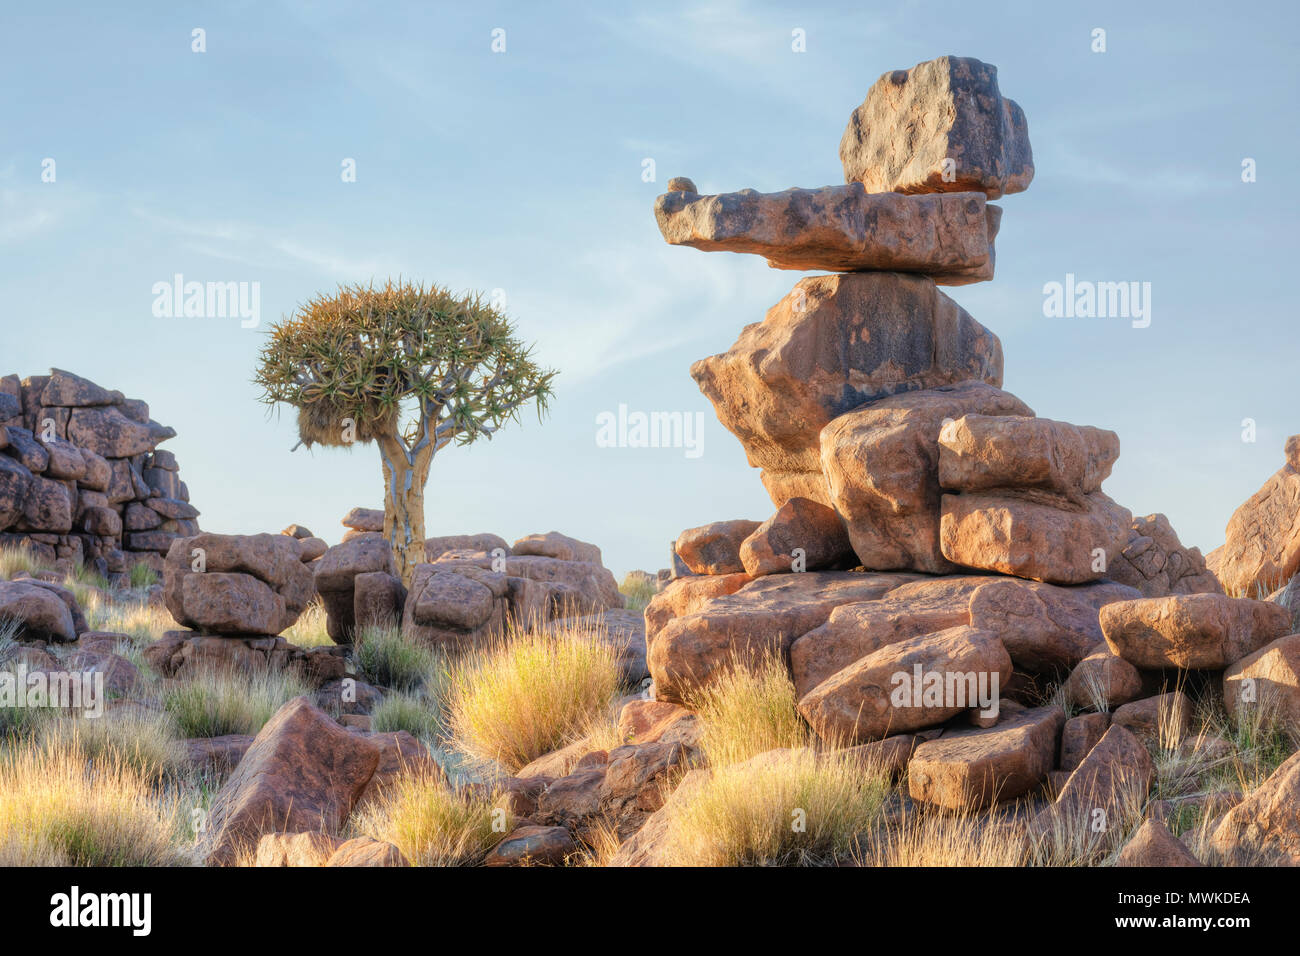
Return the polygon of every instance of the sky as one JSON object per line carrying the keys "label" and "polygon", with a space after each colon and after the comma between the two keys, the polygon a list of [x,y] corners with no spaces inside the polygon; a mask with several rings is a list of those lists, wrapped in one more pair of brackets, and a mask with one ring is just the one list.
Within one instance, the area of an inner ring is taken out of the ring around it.
{"label": "sky", "polygon": [[[549,417],[528,414],[487,442],[444,450],[435,460],[425,499],[429,535],[491,531],[509,539],[552,529],[598,544],[614,573],[663,567],[678,531],[718,519],[767,518],[774,509],[736,439],[720,425],[688,373],[693,360],[725,350],[801,278],[749,256],[667,247],[654,224],[653,201],[673,175],[691,176],[703,193],[842,183],[838,144],[849,115],[879,75],[948,53],[995,63],[1002,91],[1026,111],[1037,173],[1028,191],[1005,197],[994,281],[943,290],[1002,339],[1006,387],[1042,416],[1116,430],[1123,450],[1104,491],[1138,515],[1164,511],[1186,544],[1215,548],[1234,509],[1283,464],[1283,440],[1299,430],[1294,262],[1300,195],[1289,180],[1300,152],[1300,16],[1294,3],[1255,3],[1226,12],[1186,3],[472,3],[3,3],[0,36],[0,372],[27,376],[62,367],[149,403],[154,417],[179,433],[170,442],[205,530],[247,534],[302,523],[333,544],[350,507],[382,505],[382,473],[375,448],[296,450],[293,410],[269,411],[251,380],[267,329],[320,291],[393,276],[496,294],[540,361],[560,371]],[[1045,284],[1076,280],[1150,283],[1150,322],[1044,315]],[[703,414],[699,449],[599,447],[597,419],[619,410]],[[175,279],[257,284],[259,319],[155,315],[156,287]]]}

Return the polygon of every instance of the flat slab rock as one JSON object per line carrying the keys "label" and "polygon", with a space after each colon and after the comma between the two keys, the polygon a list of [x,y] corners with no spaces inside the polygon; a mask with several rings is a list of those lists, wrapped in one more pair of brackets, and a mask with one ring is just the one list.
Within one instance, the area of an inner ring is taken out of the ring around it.
{"label": "flat slab rock", "polygon": [[972,728],[946,731],[940,738],[919,744],[909,763],[909,793],[912,799],[955,810],[983,808],[1027,793],[1041,784],[1055,765],[1058,738],[1064,721],[1064,712],[1056,705],[1027,709],[1005,701],[996,724],[988,728]]}
{"label": "flat slab rock", "polygon": [[870,192],[859,182],[844,185],[766,193],[749,190],[704,196],[682,191],[672,191],[656,199],[655,215],[665,242],[705,250],[763,255],[772,267],[782,269],[851,272],[873,270],[924,274],[940,285],[962,285],[994,277],[994,242],[1002,210],[986,202],[983,192],[906,196],[892,192]]}
{"label": "flat slab rock", "polygon": [[659,699],[684,704],[693,693],[731,665],[738,655],[771,648],[784,652],[794,640],[823,623],[837,605],[877,598],[916,576],[829,571],[764,576],[733,591],[704,599],[692,612],[666,621],[655,630],[648,629],[649,647],[647,661]]}
{"label": "flat slab rock", "polygon": [[1024,113],[1015,102],[1000,95],[996,66],[968,57],[944,56],[907,69],[887,72],[872,86],[862,104],[853,111],[838,150],[847,182],[862,182],[870,192],[894,191],[911,193],[983,191],[991,199],[1027,189],[1035,172]]}
{"label": "flat slab rock", "polygon": [[[1001,641],[992,633],[964,625],[892,643],[838,671],[798,700],[798,710],[821,739],[845,747],[940,724],[977,704],[981,693],[993,695],[1012,678],[1012,663]],[[933,676],[944,692],[933,698],[924,692]]]}

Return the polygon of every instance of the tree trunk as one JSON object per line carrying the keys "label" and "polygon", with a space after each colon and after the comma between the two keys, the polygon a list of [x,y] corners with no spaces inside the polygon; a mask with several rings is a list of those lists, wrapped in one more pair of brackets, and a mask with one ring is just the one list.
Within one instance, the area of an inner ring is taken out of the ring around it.
{"label": "tree trunk", "polygon": [[429,446],[411,454],[399,439],[391,436],[378,439],[383,464],[385,485],[384,516],[384,534],[391,548],[400,578],[405,586],[410,587],[415,565],[426,562],[425,549],[424,491],[433,457],[433,449]]}

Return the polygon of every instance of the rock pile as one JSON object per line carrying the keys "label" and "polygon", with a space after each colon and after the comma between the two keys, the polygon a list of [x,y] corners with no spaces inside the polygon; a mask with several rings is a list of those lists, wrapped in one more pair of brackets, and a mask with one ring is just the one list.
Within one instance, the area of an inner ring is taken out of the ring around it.
{"label": "rock pile", "polygon": [[999,91],[995,68],[972,59],[947,57],[883,75],[851,117],[840,147],[847,185],[763,195],[751,191],[701,197],[689,179],[674,179],[654,210],[668,243],[761,254],[776,268],[821,269],[833,274],[805,278],[726,352],[694,363],[692,375],[760,474],[777,512],[766,521],[722,521],[681,533],[673,558],[688,569],[653,599],[645,615],[655,699],[683,704],[741,656],[773,648],[788,661],[802,715],[825,742],[844,746],[911,734],[911,797],[945,806],[978,805],[1027,793],[1061,768],[1074,771],[1103,737],[1073,732],[1069,757],[1060,756],[1067,723],[1059,706],[1041,706],[1046,686],[1086,670],[1129,679],[1130,701],[1155,691],[1108,643],[1098,614],[1163,595],[1219,590],[1195,549],[1184,549],[1161,514],[1138,520],[1100,490],[1120,452],[1114,432],[1042,418],[1002,386],[1003,357],[999,339],[938,288],[991,279],[1000,210],[988,201],[1027,188],[1034,172],[1024,113]]}
{"label": "rock pile", "polygon": [[409,589],[398,579],[392,553],[381,532],[361,530],[382,523],[382,512],[357,508],[343,520],[349,530],[342,541],[313,563],[315,586],[328,612],[328,635],[339,644],[351,644],[359,627],[369,624],[400,624],[403,633],[431,646],[465,647],[483,643],[511,623],[555,627],[561,624],[600,625],[623,650],[625,677],[637,682],[649,674],[645,668],[644,628],[639,616],[624,610],[624,599],[597,546],[554,532],[526,536],[510,544],[495,534],[454,535],[426,539],[426,562],[415,566]]}
{"label": "rock pile", "polygon": [[176,432],[151,419],[147,404],[108,390],[69,372],[53,368],[50,375],[0,377],[0,545],[27,548],[40,561],[67,570],[80,563],[107,575],[118,575],[141,563],[161,573],[163,557],[174,540],[198,533],[198,510],[191,504],[174,455],[156,447]]}

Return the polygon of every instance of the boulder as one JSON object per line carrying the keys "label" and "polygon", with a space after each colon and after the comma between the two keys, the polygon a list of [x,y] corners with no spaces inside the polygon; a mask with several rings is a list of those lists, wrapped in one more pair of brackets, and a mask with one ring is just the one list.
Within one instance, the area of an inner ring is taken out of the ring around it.
{"label": "boulder", "polygon": [[163,596],[166,606],[178,623],[202,631],[220,634],[277,634],[294,624],[313,596],[312,571],[303,565],[296,540],[283,535],[219,535],[206,533],[172,540],[165,559]]}
{"label": "boulder", "polygon": [[128,417],[116,406],[79,407],[72,410],[67,427],[67,437],[73,444],[90,450],[103,457],[123,459],[153,451],[160,434],[148,425],[134,421]]}
{"label": "boulder", "polygon": [[1100,623],[1111,650],[1138,668],[1223,669],[1290,632],[1290,615],[1285,608],[1272,603],[1216,594],[1192,594],[1119,602],[1105,606],[1100,613]]}
{"label": "boulder", "polygon": [[1095,645],[1084,659],[1075,667],[1062,687],[1065,699],[1076,707],[1108,710],[1137,698],[1143,691],[1143,678],[1133,665],[1116,655],[1108,643],[1103,641]]}
{"label": "boulder", "polygon": [[[598,546],[553,531],[543,534],[532,534],[519,539],[508,549],[508,553],[519,556],[537,556],[553,558],[560,560],[593,563],[598,565],[603,563],[602,553]],[[491,551],[491,547],[481,549]]]}
{"label": "boulder", "polygon": [[[691,373],[723,423],[742,442],[752,466],[779,472],[816,473],[820,468],[819,432],[828,422],[863,404],[900,392],[927,389],[975,378],[999,386],[1002,376],[1002,355],[999,340],[925,278],[887,272],[807,277],[769,311],[763,322],[747,326],[729,351],[694,363]],[[816,482],[799,494],[818,500]]]}
{"label": "boulder", "polygon": [[1191,730],[1193,707],[1192,701],[1182,692],[1175,691],[1132,701],[1116,708],[1111,719],[1112,724],[1124,727],[1139,737],[1165,749],[1173,749],[1185,739]]}
{"label": "boulder", "polygon": [[1031,833],[1042,836],[1060,826],[1069,832],[1103,832],[1122,823],[1128,815],[1140,809],[1147,796],[1155,776],[1154,764],[1146,748],[1130,731],[1113,723],[1100,740],[1071,774],[1061,790],[1055,803],[1041,812],[1031,828]]}
{"label": "boulder", "polygon": [[64,370],[54,368],[47,379],[40,393],[40,402],[42,406],[90,407],[119,404],[121,398],[120,393],[116,395],[85,378]]}
{"label": "boulder", "polygon": [[774,515],[762,524],[740,543],[739,556],[744,571],[753,577],[769,574],[828,569],[838,567],[856,559],[842,520],[833,509],[808,498],[792,497],[783,504]]}
{"label": "boulder", "polygon": [[562,826],[538,826],[530,825],[517,828],[510,833],[488,853],[483,865],[490,867],[535,865],[540,866],[562,866],[568,857],[577,851],[577,846],[569,830]]}
{"label": "boulder", "polygon": [[1020,796],[1038,787],[1055,765],[1058,739],[1064,720],[1064,711],[1053,705],[1026,710],[1008,702],[993,727],[954,730],[918,745],[908,765],[909,794],[913,800],[935,804],[953,810],[974,810]]}
{"label": "boulder", "polygon": [[359,507],[355,507],[346,514],[341,523],[347,528],[361,532],[382,532],[384,525],[384,509],[370,509]]}
{"label": "boulder", "polygon": [[209,812],[204,856],[208,865],[231,865],[241,853],[252,849],[264,834],[274,832],[314,832],[337,833],[366,787],[380,760],[380,746],[367,739],[344,729],[302,696],[283,705],[257,736],[238,766],[214,797]]}
{"label": "boulder", "polygon": [[1068,772],[1075,770],[1096,744],[1101,740],[1110,724],[1110,714],[1103,712],[1081,714],[1065,721],[1061,730],[1059,765],[1060,770]]}
{"label": "boulder", "polygon": [[[320,595],[327,612],[327,633],[331,639],[340,644],[351,643],[358,623],[356,615],[356,581],[359,576],[371,573],[378,573],[396,578],[396,565],[391,548],[381,533],[365,532],[356,535],[343,542],[328,549],[313,565],[313,577],[315,589]],[[383,579],[367,579],[367,586],[374,587]],[[367,598],[363,597],[361,602],[367,605]]]}
{"label": "boulder", "polygon": [[1079,503],[1087,493],[1098,491],[1119,455],[1119,438],[1114,432],[1047,419],[1016,416],[967,415],[946,424],[939,433],[939,483],[944,489],[965,492],[979,492],[1002,488],[1034,488],[1059,494]]}
{"label": "boulder", "polygon": [[847,182],[862,182],[868,192],[934,193],[980,191],[992,199],[1027,189],[1035,173],[1025,114],[1014,101],[1001,97],[996,67],[973,58],[945,56],[918,64],[909,70],[895,70],[882,75],[851,115],[838,150]]}
{"label": "boulder", "polygon": [[1227,592],[1249,595],[1266,594],[1282,586],[1300,570],[1300,436],[1290,436],[1285,445],[1286,462],[1258,491],[1235,511],[1227,524],[1225,544],[1207,559],[1207,564]]}
{"label": "boulder", "polygon": [[17,636],[25,640],[41,640],[53,643],[71,642],[76,640],[77,634],[73,615],[66,603],[54,592],[29,581],[0,581],[0,620],[18,622]]}
{"label": "boulder", "polygon": [[465,563],[443,564],[416,564],[403,611],[402,632],[429,646],[450,648],[474,646],[503,631],[506,621],[507,580],[505,575]]}
{"label": "boulder", "polygon": [[1184,548],[1165,515],[1157,513],[1134,519],[1130,528],[1128,541],[1108,566],[1107,576],[1113,580],[1132,586],[1144,597],[1163,597],[1173,594],[1222,593],[1222,587],[1218,580],[1208,569],[1198,548]]}
{"label": "boulder", "polygon": [[1207,861],[1215,865],[1256,866],[1300,866],[1300,751],[1290,756],[1252,793],[1225,813],[1210,831],[1207,845],[1214,858]]}
{"label": "boulder", "polygon": [[947,573],[955,567],[940,551],[940,489],[938,481],[939,434],[945,421],[970,413],[1032,415],[1032,410],[1010,394],[983,382],[968,381],[960,384],[906,392],[877,400],[838,417],[821,431],[821,463],[830,488],[832,504],[844,520],[855,551],[864,566],[873,570],[912,569],[933,573]]}
{"label": "boulder", "polygon": [[723,575],[745,571],[740,556],[740,549],[743,542],[760,527],[760,522],[747,520],[730,520],[714,522],[704,526],[685,530],[678,537],[674,545],[675,552],[687,565],[694,574],[709,575]]}
{"label": "boulder", "polygon": [[652,597],[644,612],[647,644],[672,619],[694,613],[704,608],[711,599],[734,593],[753,579],[745,573],[717,576],[696,576],[680,577],[673,580],[662,590]]}
{"label": "boulder", "polygon": [[890,192],[869,192],[859,183],[763,194],[751,189],[705,196],[673,190],[655,200],[656,219],[666,243],[705,250],[763,255],[774,269],[843,272],[878,271],[925,274],[938,284],[962,285],[994,277],[994,242],[1002,210],[987,204],[983,193],[906,196]]}
{"label": "boulder", "polygon": [[1126,541],[1132,514],[1099,491],[1086,495],[1079,503],[1026,491],[1004,490],[993,493],[943,495],[939,534],[942,556],[953,563],[1050,583],[1070,585],[1103,579],[1110,562]]}
{"label": "boulder", "polygon": [[447,535],[427,538],[425,542],[426,561],[432,562],[450,551],[471,551],[489,555],[495,550],[500,549],[503,554],[511,554],[511,548],[504,539],[493,533],[475,534]]}
{"label": "boulder", "polygon": [[658,699],[684,703],[695,692],[732,665],[737,658],[771,649],[783,653],[799,637],[826,621],[835,606],[876,598],[912,578],[907,576],[845,572],[808,572],[800,574],[766,576],[748,583],[735,592],[705,599],[693,612],[670,619],[650,637],[647,661]]}
{"label": "boulder", "polygon": [[1146,819],[1116,857],[1115,865],[1121,867],[1198,867],[1203,866],[1180,840],[1175,837],[1164,823],[1153,819]]}
{"label": "boulder", "polygon": [[1223,692],[1226,709],[1239,720],[1244,719],[1252,708],[1259,708],[1266,714],[1290,726],[1300,726],[1300,634],[1289,634],[1273,641],[1235,662],[1225,670],[1223,677]]}
{"label": "boulder", "polygon": [[797,708],[820,738],[847,746],[936,725],[968,709],[981,706],[982,697],[997,703],[999,687],[1010,679],[1013,665],[997,636],[965,625],[892,643],[842,669],[800,698]]}

